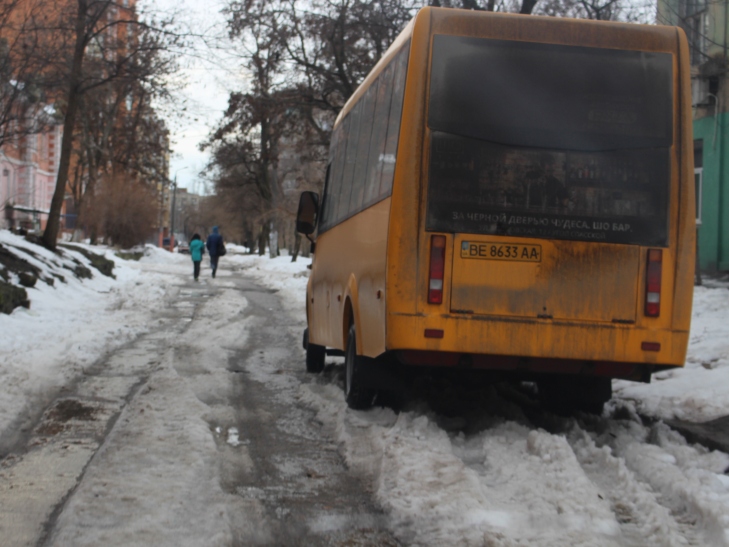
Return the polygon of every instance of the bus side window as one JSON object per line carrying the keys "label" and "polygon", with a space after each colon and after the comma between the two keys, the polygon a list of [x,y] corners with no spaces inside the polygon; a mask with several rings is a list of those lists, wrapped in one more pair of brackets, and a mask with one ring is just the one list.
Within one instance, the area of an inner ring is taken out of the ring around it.
{"label": "bus side window", "polygon": [[[318,215],[318,228],[321,232],[322,227],[326,228],[326,225],[323,219],[325,218],[327,206],[327,200],[329,189],[331,185],[331,172],[332,164],[333,148],[330,147],[330,155],[326,169],[324,185],[321,198]],[[334,142],[333,137],[331,142]]]}
{"label": "bus side window", "polygon": [[392,92],[393,65],[391,63],[381,74],[378,78],[377,96],[374,115],[374,121],[370,144],[370,149],[364,200],[365,206],[372,204],[378,200],[380,181],[382,174],[388,123]]}
{"label": "bus side window", "polygon": [[325,189],[322,216],[320,224],[320,231],[332,227],[337,221],[337,216],[339,196],[341,190],[342,176],[344,165],[344,158],[346,150],[346,133],[349,123],[347,118],[342,124],[333,131],[332,140],[331,169],[329,175],[329,179]]}
{"label": "bus side window", "polygon": [[359,135],[352,135],[352,139],[357,141],[357,154],[348,213],[350,215],[361,210],[363,205],[364,189],[367,174],[368,158],[370,151],[370,142],[372,133],[374,112],[376,98],[377,82],[374,82],[367,90],[360,101],[361,105],[359,131]]}
{"label": "bus side window", "polygon": [[362,101],[359,101],[352,109],[347,116],[349,120],[349,127],[345,129],[344,139],[346,143],[346,150],[343,175],[341,183],[341,190],[339,200],[339,204],[336,216],[336,222],[343,220],[349,213],[349,201],[351,193],[357,154],[357,145],[360,123],[362,107]]}
{"label": "bus side window", "polygon": [[409,44],[398,53],[395,62],[395,72],[394,76],[392,100],[390,111],[386,145],[384,154],[382,178],[381,177],[379,197],[385,197],[391,193],[396,159],[404,95],[404,91],[409,49]]}

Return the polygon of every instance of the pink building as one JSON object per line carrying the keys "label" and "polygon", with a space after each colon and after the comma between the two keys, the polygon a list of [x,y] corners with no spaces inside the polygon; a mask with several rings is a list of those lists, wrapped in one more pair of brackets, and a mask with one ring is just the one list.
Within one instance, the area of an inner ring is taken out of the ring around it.
{"label": "pink building", "polygon": [[[60,147],[62,132],[62,125],[51,127],[42,133],[18,137],[0,148],[0,208],[5,211],[0,217],[0,227],[9,228],[11,223],[16,227],[40,230],[44,229],[55,185],[60,155]],[[12,219],[7,209],[12,205]]]}

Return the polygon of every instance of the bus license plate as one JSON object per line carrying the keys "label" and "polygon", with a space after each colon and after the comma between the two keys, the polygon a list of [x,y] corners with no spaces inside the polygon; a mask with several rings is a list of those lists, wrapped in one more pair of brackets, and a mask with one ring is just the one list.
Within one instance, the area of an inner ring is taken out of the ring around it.
{"label": "bus license plate", "polygon": [[531,245],[519,244],[511,245],[502,243],[486,242],[463,241],[461,245],[461,258],[466,259],[502,260],[514,261],[541,262],[542,250],[540,245]]}

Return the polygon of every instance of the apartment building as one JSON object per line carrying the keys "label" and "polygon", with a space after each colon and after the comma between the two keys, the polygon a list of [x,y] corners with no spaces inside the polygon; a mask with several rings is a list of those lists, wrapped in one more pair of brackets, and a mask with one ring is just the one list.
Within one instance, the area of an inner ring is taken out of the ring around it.
{"label": "apartment building", "polygon": [[681,26],[686,33],[689,41],[692,78],[693,125],[694,135],[699,264],[703,271],[729,271],[729,88],[727,76],[729,68],[728,55],[729,15],[728,0],[711,1],[703,0],[658,0],[657,23]]}

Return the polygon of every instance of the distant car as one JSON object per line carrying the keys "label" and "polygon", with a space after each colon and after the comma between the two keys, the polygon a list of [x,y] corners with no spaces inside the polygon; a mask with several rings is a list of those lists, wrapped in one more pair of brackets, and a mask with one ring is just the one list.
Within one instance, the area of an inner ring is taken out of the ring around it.
{"label": "distant car", "polygon": [[185,254],[190,254],[189,246],[187,242],[182,242],[178,244],[178,253]]}

